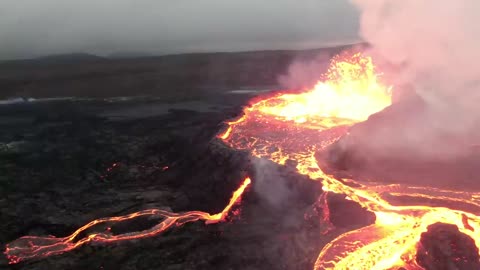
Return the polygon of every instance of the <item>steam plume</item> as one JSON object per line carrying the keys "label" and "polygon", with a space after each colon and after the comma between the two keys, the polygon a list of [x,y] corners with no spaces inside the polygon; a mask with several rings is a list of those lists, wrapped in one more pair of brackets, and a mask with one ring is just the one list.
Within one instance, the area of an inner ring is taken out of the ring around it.
{"label": "steam plume", "polygon": [[[389,137],[389,142],[382,142],[382,138],[369,138],[378,146],[377,150],[384,148],[385,144],[397,144],[396,148],[408,147],[425,156],[438,158],[438,154],[453,158],[465,152],[465,148],[460,151],[459,146],[443,142],[440,138],[451,138],[467,147],[475,143],[475,135],[479,132],[480,100],[480,27],[477,21],[480,8],[480,1],[472,0],[439,1],[435,0],[351,0],[361,11],[360,36],[371,45],[370,50],[376,62],[383,61],[382,67],[390,67],[383,70],[396,86],[410,85],[426,104],[426,110],[408,118],[413,124],[401,131],[403,138],[395,141],[396,134]],[[401,87],[396,87],[396,91],[401,91]]]}
{"label": "steam plume", "polygon": [[361,9],[361,35],[372,47],[372,52],[390,64],[397,67],[395,71],[396,84],[401,85],[408,84],[413,85],[416,91],[428,104],[430,109],[445,116],[454,116],[457,121],[460,115],[463,120],[460,126],[464,126],[472,117],[478,115],[478,103],[480,96],[480,49],[480,29],[477,18],[480,7],[480,2],[475,0],[438,1],[434,0],[404,0],[400,1],[390,0],[351,0]]}
{"label": "steam plume", "polygon": [[330,60],[331,55],[325,54],[319,54],[312,60],[299,59],[292,63],[289,67],[286,75],[281,75],[278,79],[281,86],[287,89],[307,89],[312,87],[316,84],[323,73],[327,70]]}
{"label": "steam plume", "polygon": [[255,174],[256,172],[255,190],[261,198],[265,200],[269,206],[276,208],[281,208],[287,202],[291,199],[292,195],[292,191],[288,188],[283,176],[276,165],[272,162],[268,160],[264,159],[258,159],[254,162]]}

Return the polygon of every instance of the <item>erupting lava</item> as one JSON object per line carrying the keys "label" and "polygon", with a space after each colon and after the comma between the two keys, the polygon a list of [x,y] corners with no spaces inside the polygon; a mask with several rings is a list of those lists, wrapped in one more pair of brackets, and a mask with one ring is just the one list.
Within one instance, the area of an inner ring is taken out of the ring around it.
{"label": "erupting lava", "polygon": [[[240,201],[241,197],[245,190],[251,183],[251,179],[247,177],[242,184],[233,194],[228,205],[224,208],[222,212],[212,215],[201,211],[194,211],[182,213],[173,213],[158,209],[153,209],[145,210],[123,216],[103,218],[95,220],[83,226],[67,237],[59,238],[52,236],[43,237],[27,236],[18,239],[7,245],[5,253],[10,263],[17,263],[26,259],[39,258],[57,254],[72,250],[82,245],[90,242],[105,243],[149,237],[162,233],[173,225],[180,226],[186,223],[203,220],[208,224],[224,221],[232,207]],[[155,219],[161,219],[158,224],[146,230],[115,235],[111,231],[110,226],[115,223],[133,219],[141,217]],[[101,232],[91,232],[95,229]]]}
{"label": "erupting lava", "polygon": [[[454,224],[464,233],[473,238],[480,247],[480,217],[474,214],[480,210],[480,193],[471,193],[420,187],[412,187],[400,185],[386,185],[372,182],[364,183],[350,179],[338,179],[324,173],[314,157],[315,152],[331,144],[347,133],[347,129],[351,125],[365,120],[371,115],[391,105],[391,89],[379,83],[371,58],[360,54],[334,58],[324,80],[318,83],[312,90],[301,93],[281,93],[258,100],[245,109],[243,116],[235,121],[229,122],[227,130],[218,137],[231,147],[250,151],[255,157],[266,158],[283,165],[288,161],[293,161],[299,173],[307,175],[313,180],[322,181],[324,191],[343,194],[375,214],[376,224],[343,234],[323,248],[319,255],[314,269],[395,269],[400,266],[409,269],[422,269],[415,260],[416,249],[421,233],[426,231],[428,226],[438,222]],[[390,200],[400,196],[406,196],[420,198],[426,201],[442,201],[447,206],[434,206],[431,202],[424,205],[398,205]]]}
{"label": "erupting lava", "polygon": [[[314,156],[316,152],[338,140],[342,136],[348,133],[349,126],[365,120],[371,115],[380,111],[391,104],[391,89],[380,83],[371,58],[360,54],[335,56],[325,77],[311,90],[299,93],[285,92],[258,99],[245,109],[242,117],[228,123],[228,128],[218,137],[232,148],[249,151],[256,157],[269,159],[279,164],[294,163],[299,173],[322,182],[325,193],[332,192],[344,195],[377,215],[375,224],[343,234],[325,246],[317,258],[314,269],[394,269],[399,266],[408,269],[422,269],[415,259],[418,241],[429,225],[440,222],[456,225],[460,231],[470,236],[480,247],[480,216],[475,215],[480,211],[480,194],[431,188],[405,186],[400,184],[388,185],[372,182],[365,183],[350,179],[338,179],[323,172]],[[25,236],[7,245],[5,253],[13,264],[28,258],[41,257],[64,252],[89,242],[111,242],[155,235],[164,231],[173,225],[181,225],[185,223],[200,220],[212,223],[224,220],[231,207],[238,201],[250,182],[248,177],[234,194],[230,202],[222,212],[214,215],[197,211],[178,214],[156,209],[142,211],[125,216],[104,218],[92,221],[65,238]],[[144,231],[114,235],[109,229],[110,224],[139,217],[162,218],[156,226]],[[392,200],[401,196],[416,197],[426,204],[401,205]],[[318,201],[327,203],[323,195]]]}

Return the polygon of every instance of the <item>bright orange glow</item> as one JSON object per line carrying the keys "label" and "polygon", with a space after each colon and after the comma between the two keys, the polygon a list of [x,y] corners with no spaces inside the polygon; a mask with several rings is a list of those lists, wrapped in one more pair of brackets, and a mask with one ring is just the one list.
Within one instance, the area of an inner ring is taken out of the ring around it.
{"label": "bright orange glow", "polygon": [[351,58],[340,61],[334,60],[326,76],[328,80],[324,82],[320,81],[316,84],[312,90],[303,93],[291,94],[285,94],[269,99],[264,100],[253,106],[258,108],[258,111],[267,115],[272,115],[278,120],[292,121],[296,123],[314,125],[320,123],[320,126],[327,127],[332,127],[342,123],[348,124],[353,122],[366,120],[370,115],[383,109],[391,104],[391,98],[390,89],[386,88],[377,81],[377,74],[375,74],[372,59],[368,57],[364,57],[360,54],[355,54]]}
{"label": "bright orange glow", "polygon": [[[5,253],[10,263],[17,263],[23,260],[35,258],[40,258],[62,253],[75,249],[87,243],[93,242],[98,243],[107,243],[149,237],[157,235],[163,232],[173,226],[180,226],[186,223],[204,220],[206,224],[218,223],[225,220],[232,207],[237,203],[239,203],[242,195],[251,183],[251,179],[247,177],[242,184],[233,194],[227,206],[220,213],[212,215],[201,211],[194,211],[182,213],[172,213],[164,210],[154,209],[144,210],[123,216],[102,218],[90,222],[77,230],[69,236],[63,238],[59,238],[52,236],[41,237],[33,236],[26,236],[9,243],[6,247]],[[111,225],[120,222],[128,220],[132,220],[141,217],[154,218],[160,219],[157,225],[145,230],[114,235],[111,231]],[[86,233],[88,229],[87,235],[80,238],[80,235]],[[98,232],[90,232],[95,229]]]}
{"label": "bright orange glow", "polygon": [[[228,129],[218,136],[228,145],[234,148],[248,150],[256,157],[269,159],[283,165],[292,160],[298,172],[323,183],[323,191],[347,195],[348,199],[356,202],[376,215],[376,224],[340,235],[324,247],[317,259],[314,269],[377,269],[382,270],[402,266],[408,269],[422,269],[415,263],[416,244],[429,225],[439,222],[454,224],[464,233],[473,238],[480,247],[480,217],[476,215],[480,210],[480,193],[473,193],[400,185],[386,185],[370,182],[364,183],[349,179],[338,179],[324,173],[314,157],[315,152],[331,144],[347,133],[348,126],[365,120],[371,115],[390,105],[391,101],[391,88],[380,84],[371,58],[358,54],[350,57],[334,58],[324,82],[319,82],[312,90],[301,93],[282,93],[258,100],[244,110],[244,115],[235,122],[228,123]],[[442,206],[420,205],[395,205],[391,200],[397,196],[407,196],[443,202]],[[325,212],[328,218],[328,208]]]}
{"label": "bright orange glow", "polygon": [[228,205],[225,207],[223,211],[214,215],[209,216],[206,220],[206,224],[216,223],[225,220],[225,218],[228,214],[233,206],[239,201],[246,188],[251,184],[251,180],[250,178],[246,178],[243,183],[233,194],[230,200]]}
{"label": "bright orange glow", "polygon": [[[327,203],[327,194],[332,193],[342,194],[375,214],[377,220],[372,225],[342,234],[328,244],[321,250],[314,266],[314,270],[329,269],[394,269],[401,266],[407,269],[422,269],[415,261],[416,247],[421,235],[429,225],[439,222],[453,224],[462,232],[469,235],[480,247],[480,192],[465,192],[426,187],[415,187],[399,184],[388,185],[372,182],[361,182],[354,179],[337,179],[321,170],[314,153],[337,141],[341,136],[346,135],[350,126],[365,120],[371,115],[391,105],[391,88],[380,83],[371,58],[360,54],[335,57],[324,79],[312,89],[301,93],[283,92],[258,99],[245,109],[242,117],[227,123],[228,127],[217,137],[233,148],[250,151],[255,157],[268,159],[282,165],[293,164],[298,172],[322,183],[324,192],[319,201],[324,204],[323,217],[328,223],[330,214]],[[157,209],[146,210],[123,216],[105,218],[92,221],[65,238],[25,236],[7,245],[5,253],[12,264],[25,259],[43,257],[69,251],[89,242],[108,243],[157,235],[174,225],[179,226],[188,222],[203,220],[208,224],[223,221],[252,181],[247,177],[222,212],[213,215],[198,211],[177,214]],[[112,224],[141,217],[158,218],[158,224],[143,231],[114,235],[109,228]],[[405,196],[417,198],[412,204],[400,204],[394,199]]]}

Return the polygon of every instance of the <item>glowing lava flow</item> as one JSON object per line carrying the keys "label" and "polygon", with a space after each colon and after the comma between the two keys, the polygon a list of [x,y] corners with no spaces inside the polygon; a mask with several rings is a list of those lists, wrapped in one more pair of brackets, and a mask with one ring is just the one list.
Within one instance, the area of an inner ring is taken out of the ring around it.
{"label": "glowing lava flow", "polygon": [[[241,197],[245,190],[251,183],[251,178],[246,178],[238,189],[233,194],[227,206],[219,213],[213,215],[199,211],[194,211],[182,213],[173,213],[158,209],[153,209],[145,210],[123,216],[102,218],[93,221],[83,226],[67,237],[59,238],[52,236],[41,237],[33,236],[26,236],[18,239],[7,245],[5,253],[10,263],[17,263],[23,260],[28,259],[45,257],[66,252],[90,242],[99,243],[107,243],[149,237],[162,233],[173,225],[180,226],[186,223],[204,220],[206,224],[211,224],[220,222],[225,220],[232,207],[241,200]],[[162,219],[158,224],[146,230],[114,235],[109,226],[119,222],[136,219],[141,217],[155,219]],[[98,225],[103,225],[103,232],[91,232],[92,229],[102,227]]]}
{"label": "glowing lava flow", "polygon": [[[367,119],[370,115],[379,111],[391,104],[391,90],[379,83],[371,58],[358,54],[334,58],[323,82],[319,82],[312,90],[301,93],[281,93],[255,101],[248,107],[244,109],[244,115],[236,121],[229,122],[226,131],[218,136],[230,147],[250,151],[255,157],[266,158],[283,165],[288,161],[294,162],[299,173],[307,175],[312,179],[322,181],[324,191],[343,194],[375,214],[377,219],[373,225],[343,234],[325,246],[319,255],[314,269],[394,269],[401,266],[407,269],[422,269],[415,261],[416,246],[420,238],[421,233],[427,231],[427,226],[439,222],[454,224],[458,226],[459,230],[473,238],[480,247],[480,217],[473,213],[480,213],[480,194],[420,187],[410,187],[399,184],[389,185],[374,183],[363,183],[350,179],[337,179],[324,173],[319,166],[314,156],[315,152],[331,144],[347,133],[348,127],[353,124]],[[391,200],[401,196],[415,197],[427,201],[424,205],[399,205]]]}

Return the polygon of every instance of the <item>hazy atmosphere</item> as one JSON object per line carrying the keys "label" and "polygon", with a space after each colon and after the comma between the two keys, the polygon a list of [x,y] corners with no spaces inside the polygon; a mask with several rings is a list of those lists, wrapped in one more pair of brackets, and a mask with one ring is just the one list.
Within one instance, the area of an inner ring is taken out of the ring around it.
{"label": "hazy atmosphere", "polygon": [[291,0],[242,1],[224,0],[210,0],[196,1],[190,0],[168,1],[143,0],[139,1],[128,0],[82,1],[49,0],[39,1],[16,0],[0,0],[0,59],[25,58],[53,54],[76,52],[85,52],[106,55],[119,52],[126,53],[165,54],[183,52],[252,50],[263,49],[289,49],[314,48],[325,44],[350,42],[356,40],[358,26],[358,12],[348,0],[308,0],[299,2]]}

